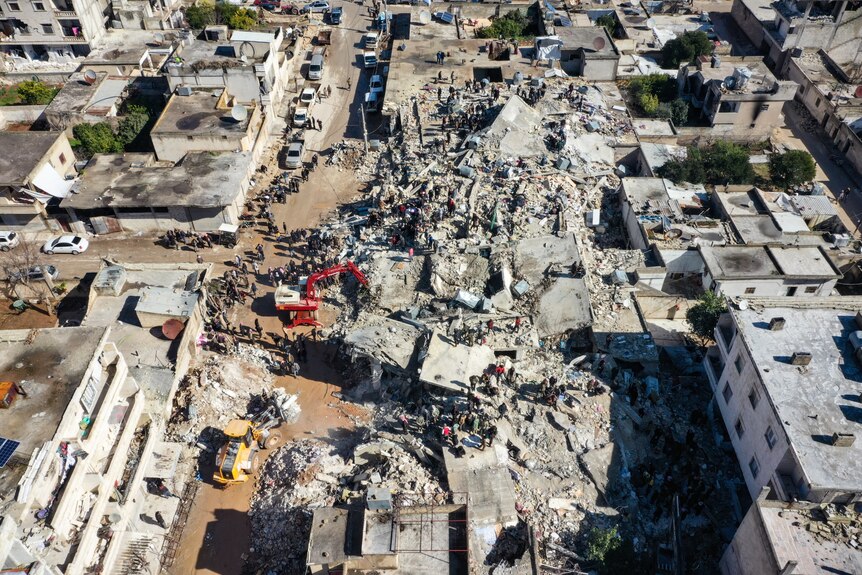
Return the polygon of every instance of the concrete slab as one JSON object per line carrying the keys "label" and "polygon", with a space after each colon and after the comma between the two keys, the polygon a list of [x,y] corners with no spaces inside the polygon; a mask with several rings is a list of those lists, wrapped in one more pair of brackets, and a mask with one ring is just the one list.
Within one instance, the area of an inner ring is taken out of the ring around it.
{"label": "concrete slab", "polygon": [[172,442],[157,442],[154,447],[153,453],[144,477],[155,478],[170,479],[175,476],[178,463],[183,448],[183,444]]}
{"label": "concrete slab", "polygon": [[425,384],[456,392],[465,393],[469,390],[468,380],[470,375],[478,375],[490,365],[495,363],[495,356],[492,349],[484,345],[468,346],[457,344],[440,330],[436,328],[431,336],[426,357],[420,371],[420,381]]}
{"label": "concrete slab", "polygon": [[592,313],[589,298],[589,293],[584,279],[571,277],[558,277],[553,285],[542,294],[536,316],[536,330],[540,338],[550,337],[562,334],[570,330],[575,330],[589,326],[592,322]]}

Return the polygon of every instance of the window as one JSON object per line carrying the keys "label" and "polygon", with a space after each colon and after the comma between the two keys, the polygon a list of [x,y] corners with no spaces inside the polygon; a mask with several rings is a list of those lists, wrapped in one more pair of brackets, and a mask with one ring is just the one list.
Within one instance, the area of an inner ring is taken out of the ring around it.
{"label": "window", "polygon": [[61,153],[58,158],[61,164],[65,165],[66,161],[66,159],[65,154]]}
{"label": "window", "polygon": [[766,431],[764,435],[766,441],[770,449],[773,449],[777,442],[777,440],[773,430],[771,426],[769,426]]}
{"label": "window", "polygon": [[816,293],[817,289],[817,287],[816,286],[812,286],[810,287],[806,287],[805,289],[805,293],[810,294]]}
{"label": "window", "polygon": [[33,5],[33,9],[36,11],[45,11],[44,3],[40,2],[34,2]]}
{"label": "window", "polygon": [[743,355],[739,353],[736,358],[734,362],[737,372],[741,374],[745,366],[745,359]]}
{"label": "window", "polygon": [[767,111],[769,108],[769,104],[761,104],[760,107],[760,111]]}
{"label": "window", "polygon": [[726,383],[722,393],[723,397],[724,397],[725,403],[729,403],[729,402],[733,395],[733,392],[731,388],[729,383]]}
{"label": "window", "polygon": [[744,436],[745,430],[741,419],[737,419],[735,426],[735,431],[739,439],[740,439]]}
{"label": "window", "polygon": [[20,11],[20,7],[19,3],[15,2],[8,2],[8,7],[10,11],[14,11],[15,12]]}
{"label": "window", "polygon": [[48,35],[52,35],[54,34],[53,25],[51,24],[43,24],[41,25],[43,33]]}
{"label": "window", "polygon": [[756,389],[752,388],[748,396],[749,401],[753,409],[757,409],[756,408],[760,400],[759,394]]}
{"label": "window", "polygon": [[193,141],[194,139],[194,137],[190,135],[186,137],[188,141]]}
{"label": "window", "polygon": [[748,287],[746,288],[745,289],[745,294],[749,295],[754,294],[755,294],[756,290],[756,288],[754,287]]}
{"label": "window", "polygon": [[759,472],[759,464],[756,457],[752,457],[748,464],[750,472],[755,479]]}

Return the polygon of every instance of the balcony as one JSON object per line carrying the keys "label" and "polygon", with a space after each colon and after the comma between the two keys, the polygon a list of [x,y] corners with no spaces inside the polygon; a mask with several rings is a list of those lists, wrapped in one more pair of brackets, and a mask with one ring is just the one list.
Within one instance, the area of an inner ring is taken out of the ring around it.
{"label": "balcony", "polygon": [[53,12],[55,17],[59,19],[73,18],[77,19],[78,17],[77,13],[73,10],[68,11],[64,10],[54,10]]}
{"label": "balcony", "polygon": [[52,37],[18,33],[12,36],[8,36],[0,37],[0,44],[13,44],[22,45],[26,44],[43,45],[85,44],[89,42],[83,37],[70,36]]}
{"label": "balcony", "polygon": [[720,354],[715,347],[711,347],[707,352],[703,362],[704,367],[711,386],[714,392],[717,388],[718,383],[721,378],[725,365]]}

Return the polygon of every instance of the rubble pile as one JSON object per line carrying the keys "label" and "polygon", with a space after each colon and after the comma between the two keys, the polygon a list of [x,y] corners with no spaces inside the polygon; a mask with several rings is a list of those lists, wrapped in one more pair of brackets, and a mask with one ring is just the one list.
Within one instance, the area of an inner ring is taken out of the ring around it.
{"label": "rubble pile", "polygon": [[174,409],[167,431],[170,439],[196,443],[200,435],[208,429],[222,429],[229,420],[245,417],[251,401],[260,394],[273,391],[273,376],[267,369],[268,353],[248,345],[240,344],[238,355],[223,356],[212,355],[199,366],[191,369],[177,391],[174,402]]}
{"label": "rubble pile", "polygon": [[317,474],[334,466],[342,466],[343,462],[336,456],[327,454],[327,447],[321,443],[310,440],[301,440],[285,444],[268,457],[257,479],[249,513],[251,522],[254,558],[257,562],[271,571],[281,573],[303,573],[305,569],[303,558],[306,548],[311,516],[306,507],[333,504],[336,485],[316,478]]}

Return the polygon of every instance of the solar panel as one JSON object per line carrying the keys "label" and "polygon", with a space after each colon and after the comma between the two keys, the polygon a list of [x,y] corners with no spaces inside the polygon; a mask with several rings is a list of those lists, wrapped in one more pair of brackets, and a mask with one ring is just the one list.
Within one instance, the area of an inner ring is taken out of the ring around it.
{"label": "solar panel", "polygon": [[4,438],[0,437],[0,468],[4,467],[20,444],[19,441]]}

